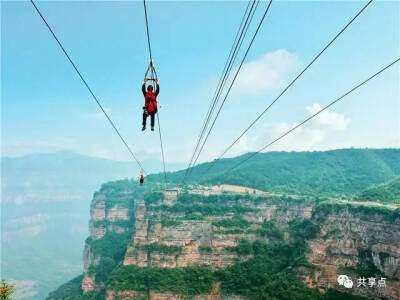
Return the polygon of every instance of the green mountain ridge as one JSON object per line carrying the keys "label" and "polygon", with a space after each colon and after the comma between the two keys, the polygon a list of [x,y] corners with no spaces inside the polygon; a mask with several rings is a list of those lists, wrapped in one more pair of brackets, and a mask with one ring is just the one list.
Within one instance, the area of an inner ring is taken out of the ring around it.
{"label": "green mountain ridge", "polygon": [[362,192],[355,200],[362,201],[378,201],[384,203],[389,203],[400,204],[400,177],[396,177],[396,178],[385,183],[375,186],[369,188]]}
{"label": "green mountain ridge", "polygon": [[[218,160],[210,171],[206,172],[213,162],[202,163],[192,169],[190,174],[184,182],[216,185],[225,183],[250,187],[268,191],[284,193],[335,195],[340,194],[347,195],[360,192],[374,185],[384,183],[400,175],[400,149],[339,149],[339,150],[305,152],[268,152],[258,154],[235,169],[230,170],[253,153],[248,153],[238,157]],[[168,173],[167,178],[170,183],[180,184],[185,176],[186,170]],[[148,180],[152,182],[162,181],[163,174],[149,175]]]}

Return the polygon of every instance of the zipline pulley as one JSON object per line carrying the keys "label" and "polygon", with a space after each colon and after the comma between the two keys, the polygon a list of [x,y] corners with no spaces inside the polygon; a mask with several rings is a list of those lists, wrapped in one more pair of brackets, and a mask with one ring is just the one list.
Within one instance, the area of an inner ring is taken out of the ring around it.
{"label": "zipline pulley", "polygon": [[[153,60],[150,60],[149,66],[148,67],[145,73],[144,78],[145,81],[151,81],[156,82],[158,79],[157,73],[154,67]],[[151,76],[149,78],[148,75],[150,75]],[[149,73],[150,71],[150,74]]]}

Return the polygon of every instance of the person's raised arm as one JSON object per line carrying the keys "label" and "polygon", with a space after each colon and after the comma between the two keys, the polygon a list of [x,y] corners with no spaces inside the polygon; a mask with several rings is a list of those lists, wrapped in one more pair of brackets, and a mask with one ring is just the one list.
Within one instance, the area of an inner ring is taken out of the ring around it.
{"label": "person's raised arm", "polygon": [[156,91],[155,92],[156,96],[158,96],[160,89],[160,87],[158,83],[158,82],[157,78],[155,81],[156,85]]}
{"label": "person's raised arm", "polygon": [[144,79],[144,81],[142,85],[142,92],[145,97],[146,91],[146,81],[148,80]]}

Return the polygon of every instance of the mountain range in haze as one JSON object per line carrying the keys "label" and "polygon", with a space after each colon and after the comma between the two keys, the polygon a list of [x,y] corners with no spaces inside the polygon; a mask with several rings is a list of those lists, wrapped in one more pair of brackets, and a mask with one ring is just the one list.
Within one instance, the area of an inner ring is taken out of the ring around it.
{"label": "mountain range in haze", "polygon": [[[7,202],[21,203],[32,202],[39,202],[89,199],[92,192],[98,188],[101,183],[112,180],[127,178],[137,178],[139,173],[139,169],[135,162],[124,162],[87,156],[68,151],[61,151],[59,152],[40,154],[32,154],[20,157],[5,157],[1,158],[2,177],[2,201]],[[142,162],[148,173],[158,172],[162,170],[162,161],[149,159]],[[166,164],[167,169],[172,170],[183,168],[184,164],[176,163]]]}
{"label": "mountain range in haze", "polygon": [[[86,156],[67,151],[54,152],[56,153],[33,154],[20,157],[1,157],[2,178],[1,182],[2,210],[1,226],[2,248],[1,269],[3,278],[14,281],[18,286],[14,299],[44,299],[49,292],[68,279],[82,272],[82,257],[84,241],[88,234],[89,207],[93,192],[99,188],[102,183],[112,180],[138,177],[139,170],[135,162],[123,162]],[[147,172],[156,172],[162,170],[162,162],[155,160],[144,160],[144,164]],[[177,169],[184,165],[176,164],[168,164],[168,168]]]}

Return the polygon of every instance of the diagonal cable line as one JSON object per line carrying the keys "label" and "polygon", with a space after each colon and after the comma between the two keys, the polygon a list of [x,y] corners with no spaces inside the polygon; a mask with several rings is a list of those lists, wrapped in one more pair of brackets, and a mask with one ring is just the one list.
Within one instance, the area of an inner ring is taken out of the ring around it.
{"label": "diagonal cable line", "polygon": [[152,55],[150,39],[149,28],[148,24],[147,9],[146,4],[146,0],[143,0],[144,10],[145,16],[145,20],[147,36],[148,45],[150,60],[151,63],[152,61]]}
{"label": "diagonal cable line", "polygon": [[304,120],[300,123],[289,130],[277,138],[249,156],[245,159],[240,162],[226,172],[229,172],[235,169],[256,155],[268,148],[300,127],[318,115],[338,102],[359,88],[388,69],[400,61],[399,57],[392,62],[381,69],[363,81],[352,88],[341,96],[337,98],[321,109],[320,110]]}
{"label": "diagonal cable line", "polygon": [[158,129],[159,134],[159,138],[161,150],[163,166],[163,171],[164,175],[165,187],[167,183],[166,167],[165,162],[165,157],[163,143],[162,135],[161,126],[159,115],[159,109],[157,109],[157,114],[156,112],[157,117]]}
{"label": "diagonal cable line", "polygon": [[205,139],[204,140],[199,152],[193,164],[194,166],[197,161],[203,149],[212,130],[220,113],[225,102],[237,77],[238,73],[239,73],[244,62],[255,39],[260,28],[268,12],[273,0],[270,0],[268,5],[263,15],[250,43],[240,64],[236,72],[227,92],[218,111],[208,132]]}
{"label": "diagonal cable line", "polygon": [[251,23],[254,16],[256,10],[260,2],[260,0],[258,0],[254,8],[249,14],[250,18],[247,19],[243,28],[243,30],[241,36],[240,36],[234,51],[227,67],[227,69],[217,91],[212,111],[208,117],[204,131],[201,136],[204,136],[204,133],[207,128],[212,115],[214,112],[215,108],[219,101],[221,94],[223,91],[229,78],[232,69],[244,40]]}
{"label": "diagonal cable line", "polygon": [[214,104],[218,88],[222,83],[221,82],[224,75],[227,69],[229,60],[235,47],[236,43],[242,27],[245,18],[247,14],[248,9],[252,0],[249,0],[248,4],[247,4],[245,12],[243,16],[239,27],[235,37],[234,42],[231,47],[229,54],[224,66],[221,76],[218,81],[217,88],[214,92],[211,103],[210,103],[208,111],[207,111],[205,119],[202,126],[201,132],[196,143],[195,151],[194,152],[189,164],[189,167],[193,159],[193,157],[197,149],[199,142],[200,138],[203,134],[205,125],[209,117],[209,115],[211,111]]}
{"label": "diagonal cable line", "polygon": [[[159,109],[157,109],[157,114],[156,112],[157,118],[157,119],[159,138],[160,143],[162,158],[163,165],[164,179],[164,183],[165,183],[164,187],[166,188],[167,184],[167,180],[165,163],[165,159],[163,143],[161,128],[159,114]],[[155,72],[154,68],[152,68],[151,75],[152,78],[157,78],[157,74]]]}
{"label": "diagonal cable line", "polygon": [[163,162],[163,166],[164,178],[165,184],[167,184],[166,170],[165,163],[164,151],[163,147],[163,143],[161,129],[159,117],[159,112],[157,112],[157,119],[158,125],[159,137],[161,148],[162,158]]}
{"label": "diagonal cable line", "polygon": [[[157,78],[157,75],[153,66],[152,55],[150,37],[148,22],[148,17],[147,13],[146,0],[143,0],[144,9],[145,17],[146,29],[148,45],[149,55],[150,59],[151,73],[151,78]],[[159,111],[157,111],[157,118],[159,137],[160,145],[162,157],[165,186],[166,188],[167,180],[166,174],[165,159],[163,143],[161,128],[159,116]]]}
{"label": "diagonal cable line", "polygon": [[103,107],[82,75],[75,64],[72,60],[60,41],[40,11],[36,5],[33,0],[30,1],[52,35],[71,64],[77,73],[81,80],[88,90],[99,107],[104,114],[111,125],[129,152],[140,168],[144,170],[144,169],[140,161],[136,157],[132,150],[123,137],[112,120]]}
{"label": "diagonal cable line", "polygon": [[[153,65],[152,55],[150,37],[148,22],[148,17],[147,13],[146,0],[143,0],[144,10],[145,16],[145,20],[147,37],[149,54],[150,60],[151,74],[151,78],[157,78],[157,74]],[[157,120],[159,137],[163,166],[163,171],[164,175],[165,187],[166,189],[167,181],[165,159],[163,143],[161,128],[161,126],[159,116],[159,112],[157,109]]]}
{"label": "diagonal cable line", "polygon": [[[219,95],[229,73],[232,65],[236,57],[248,28],[247,24],[250,24],[255,12],[256,8],[253,10],[256,0],[249,0],[244,14],[234,40],[220,78],[213,96],[210,106],[205,118],[201,131],[197,140],[196,145],[186,171],[185,176],[183,180],[184,181],[190,168],[199,146],[202,140],[205,131],[207,127],[216,105],[218,101]],[[252,1],[252,4],[249,11],[249,6]],[[257,6],[259,2],[258,0]],[[250,12],[247,14],[248,11]]]}
{"label": "diagonal cable line", "polygon": [[335,41],[358,17],[372,2],[374,0],[371,0],[366,3],[356,15],[344,26],[326,46],[314,57],[311,61],[285,88],[267,107],[264,111],[260,113],[244,131],[237,137],[235,141],[226,148],[218,158],[214,160],[210,166],[204,173],[205,174],[231,149],[258,121],[286,92],[308,69]]}
{"label": "diagonal cable line", "polygon": [[[253,4],[242,30],[244,33],[243,37],[241,36],[238,41],[234,52],[231,58],[227,69],[222,80],[222,84],[219,86],[216,97],[215,104],[217,104],[221,95],[221,94],[224,89],[232,69],[234,62],[235,62],[240,49],[248,30],[251,22],[253,18],[260,1],[258,0],[255,7],[252,12],[253,5],[254,7],[255,0],[254,0]],[[204,140],[200,141],[202,145],[200,149],[197,153],[196,157],[191,166],[187,170],[187,177],[189,176],[201,153],[219,114],[232,87],[238,73],[237,71],[236,74],[231,82],[231,86],[230,86],[213,122]],[[261,21],[252,39],[243,59],[242,60],[238,71],[240,71],[241,65],[243,64],[244,60],[247,55],[252,44],[263,20],[266,14],[265,12]],[[271,0],[268,5],[266,12],[267,12],[273,0]],[[206,130],[208,125],[209,120],[208,119],[207,126],[203,129]],[[247,24],[247,22],[250,16],[250,20]],[[211,115],[208,117],[211,118]]]}
{"label": "diagonal cable line", "polygon": [[240,49],[242,45],[249,28],[255,13],[260,2],[260,0],[258,0],[253,11],[252,10],[251,15],[248,23],[244,25],[247,27],[244,30],[244,34],[242,38],[238,43],[239,43],[236,51],[233,55],[234,55],[230,65],[229,66],[225,77],[219,91],[217,95],[218,100],[219,102],[219,98],[225,87],[228,80],[234,64],[238,55]]}

